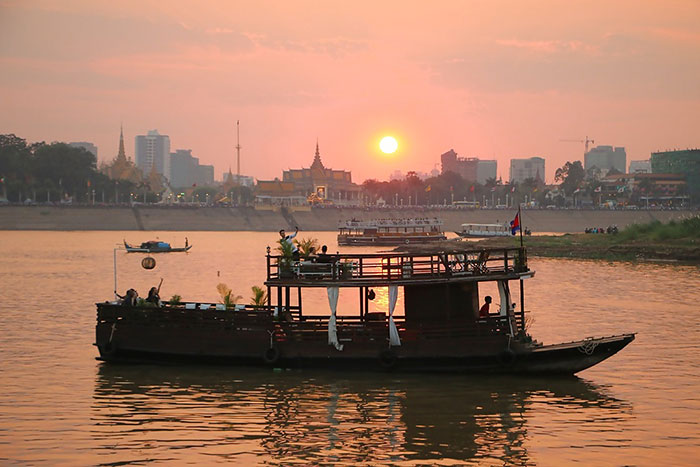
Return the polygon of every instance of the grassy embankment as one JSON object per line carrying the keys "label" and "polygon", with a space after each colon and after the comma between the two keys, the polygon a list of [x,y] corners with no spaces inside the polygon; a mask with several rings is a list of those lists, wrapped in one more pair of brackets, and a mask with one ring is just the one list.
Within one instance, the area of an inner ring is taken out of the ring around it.
{"label": "grassy embankment", "polygon": [[[700,217],[695,217],[664,223],[656,221],[650,223],[630,225],[617,234],[567,234],[560,236],[532,236],[523,238],[529,254],[533,256],[563,257],[618,260],[669,260],[700,263]],[[519,245],[519,238],[515,237],[508,239],[489,239],[478,242],[478,246],[493,246],[502,245],[514,246]]]}

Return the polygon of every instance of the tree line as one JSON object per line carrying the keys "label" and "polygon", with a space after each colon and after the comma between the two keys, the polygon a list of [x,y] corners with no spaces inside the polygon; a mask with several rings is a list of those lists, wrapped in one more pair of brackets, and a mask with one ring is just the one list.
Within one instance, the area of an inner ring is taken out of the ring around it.
{"label": "tree line", "polygon": [[137,192],[139,187],[135,183],[123,180],[117,181],[111,179],[97,170],[97,159],[93,154],[85,149],[58,142],[49,143],[41,142],[28,144],[26,140],[13,134],[0,134],[0,184],[3,197],[12,202],[23,202],[29,199],[36,202],[59,202],[63,200],[70,200],[76,202],[128,202],[130,193]]}

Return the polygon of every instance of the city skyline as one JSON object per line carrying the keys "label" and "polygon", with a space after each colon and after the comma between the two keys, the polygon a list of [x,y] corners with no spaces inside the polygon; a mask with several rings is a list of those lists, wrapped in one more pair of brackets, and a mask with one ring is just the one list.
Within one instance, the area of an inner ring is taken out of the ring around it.
{"label": "city skyline", "polygon": [[[567,161],[583,160],[585,138],[590,137],[596,144],[626,147],[628,160],[648,159],[652,151],[699,146],[695,130],[700,117],[700,60],[697,53],[700,41],[694,22],[700,12],[698,2],[678,1],[669,6],[650,2],[590,2],[573,5],[540,0],[535,6],[513,1],[492,3],[458,2],[402,7],[398,2],[318,5],[314,3],[235,5],[206,1],[194,8],[184,2],[125,2],[115,5],[70,0],[62,3],[5,1],[0,4],[0,63],[5,71],[0,78],[0,96],[7,111],[0,115],[0,129],[34,141],[90,141],[100,148],[100,161],[110,161],[116,153],[115,130],[122,120],[130,137],[155,127],[172,137],[171,147],[189,149],[218,172],[236,166],[236,120],[241,122],[241,173],[269,180],[289,168],[306,166],[318,137],[325,164],[351,172],[358,182],[370,178],[387,179],[394,170],[431,172],[443,152],[453,148],[460,156],[498,160],[498,175],[506,180],[510,158],[542,157],[547,161],[545,178],[551,182],[555,170]],[[377,143],[385,135],[396,136],[400,148],[393,156],[381,155]]]}

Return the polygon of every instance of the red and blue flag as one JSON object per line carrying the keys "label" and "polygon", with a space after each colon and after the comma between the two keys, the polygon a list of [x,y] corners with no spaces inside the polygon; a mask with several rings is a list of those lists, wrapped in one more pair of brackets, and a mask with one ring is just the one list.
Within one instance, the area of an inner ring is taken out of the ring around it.
{"label": "red and blue flag", "polygon": [[513,221],[510,222],[511,231],[512,235],[516,235],[516,231],[520,230],[520,213],[518,212],[515,217]]}

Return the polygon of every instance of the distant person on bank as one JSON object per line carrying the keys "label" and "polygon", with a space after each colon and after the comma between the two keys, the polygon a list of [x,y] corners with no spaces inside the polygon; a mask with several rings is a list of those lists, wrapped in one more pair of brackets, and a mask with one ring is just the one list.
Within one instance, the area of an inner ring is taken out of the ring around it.
{"label": "distant person on bank", "polygon": [[295,233],[290,235],[286,235],[284,229],[281,229],[279,232],[281,238],[281,242],[283,242],[291,246],[293,259],[298,262],[299,258],[299,251],[297,245],[292,241],[297,235],[299,230],[298,227],[295,227]]}

